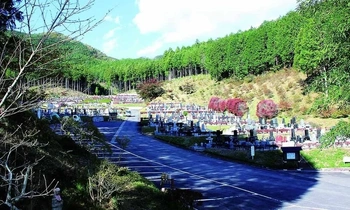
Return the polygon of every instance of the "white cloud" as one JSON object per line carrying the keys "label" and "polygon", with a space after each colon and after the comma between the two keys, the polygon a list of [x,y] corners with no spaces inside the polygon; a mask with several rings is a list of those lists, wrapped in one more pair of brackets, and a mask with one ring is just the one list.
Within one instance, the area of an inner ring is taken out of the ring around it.
{"label": "white cloud", "polygon": [[118,16],[114,17],[114,18],[110,15],[108,15],[103,19],[108,22],[113,22],[118,25],[120,24],[120,17]]}
{"label": "white cloud", "polygon": [[178,42],[180,46],[182,41],[193,41],[197,39],[203,39],[222,37],[238,30],[244,30],[248,29],[252,26],[259,26],[265,20],[275,19],[286,14],[289,11],[294,9],[296,5],[296,0],[138,0],[137,5],[139,9],[139,13],[134,17],[133,22],[138,28],[141,34],[153,34],[158,35],[157,41],[138,53],[148,52],[152,49],[161,48],[161,45]]}
{"label": "white cloud", "polygon": [[108,54],[118,47],[118,39],[116,33],[116,31],[121,29],[120,24],[120,20],[119,16],[113,17],[111,15],[107,15],[104,19],[105,21],[114,23],[118,26],[112,25],[115,27],[103,35],[103,39],[104,41],[102,45],[102,51],[107,54]]}
{"label": "white cloud", "polygon": [[116,48],[117,48],[117,38],[112,38],[114,39],[109,39],[108,41],[104,42],[102,47],[103,49],[102,51],[106,54],[110,53],[110,52]]}
{"label": "white cloud", "polygon": [[112,29],[106,33],[103,37],[103,39],[109,39],[115,36],[115,33],[118,28],[113,28],[115,29]]}
{"label": "white cloud", "polygon": [[137,54],[139,56],[148,56],[150,57],[154,55],[156,51],[160,49],[162,47],[163,43],[159,41],[155,41],[152,45],[138,51]]}

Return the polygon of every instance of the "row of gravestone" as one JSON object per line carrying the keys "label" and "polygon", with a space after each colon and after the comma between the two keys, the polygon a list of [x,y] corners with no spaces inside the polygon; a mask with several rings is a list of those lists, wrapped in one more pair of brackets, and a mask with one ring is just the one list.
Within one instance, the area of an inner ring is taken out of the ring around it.
{"label": "row of gravestone", "polygon": [[228,124],[228,125],[236,123],[241,127],[240,129],[250,130],[253,129],[258,130],[276,128],[281,128],[279,129],[288,128],[302,128],[313,129],[305,123],[304,120],[300,119],[300,124],[294,123],[297,121],[293,117],[290,122],[286,126],[284,118],[282,120],[282,124],[279,124],[277,118],[273,118],[270,122],[270,124],[266,124],[264,119],[260,118],[258,123],[251,119],[247,119],[243,120],[233,115],[229,116],[219,115],[211,111],[207,112],[193,113],[187,116],[183,116],[182,113],[178,113],[174,112],[170,113],[161,112],[159,113],[153,114],[149,111],[149,118],[151,122],[156,123],[160,122],[162,119],[165,123],[174,121],[177,122],[184,122],[189,123],[194,120],[200,121],[206,124],[217,124],[214,122],[221,122],[221,124]]}
{"label": "row of gravestone", "polygon": [[[192,121],[188,121],[188,123],[176,123],[175,121],[169,122],[165,122],[160,118],[158,123],[152,125],[157,127],[156,128],[156,132],[159,133],[176,134],[176,135],[182,132],[181,129],[182,127],[187,126],[191,127],[192,129],[186,132],[195,133],[205,132],[209,131],[206,128],[205,123],[198,121],[195,123]],[[301,143],[302,142],[310,140],[313,142],[317,142],[321,136],[323,132],[319,129],[315,130],[311,132],[311,135],[309,129],[302,130],[304,131],[304,135],[296,135],[296,129],[292,128],[288,131],[290,131],[289,140],[292,141]],[[250,138],[255,137],[253,138],[257,139],[258,130],[256,129],[248,129]],[[275,140],[280,141],[279,138],[282,135],[278,135],[276,139],[274,135],[274,130],[270,130],[269,135],[268,140]],[[240,128],[238,125],[239,130],[234,130],[232,131],[234,135],[237,135],[237,131],[238,133]],[[285,136],[282,137],[285,139]]]}
{"label": "row of gravestone", "polygon": [[197,105],[195,104],[187,104],[171,102],[169,103],[153,102],[148,105],[148,110],[152,112],[157,111],[176,111],[180,110],[185,111],[183,110],[190,111],[194,111],[207,110],[206,107]]}

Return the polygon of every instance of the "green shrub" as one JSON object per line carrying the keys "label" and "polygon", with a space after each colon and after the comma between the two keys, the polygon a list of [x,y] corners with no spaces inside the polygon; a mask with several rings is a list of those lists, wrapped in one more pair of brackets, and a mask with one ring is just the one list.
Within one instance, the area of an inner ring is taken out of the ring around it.
{"label": "green shrub", "polygon": [[157,79],[152,79],[142,83],[138,84],[136,88],[136,92],[140,95],[140,97],[146,101],[150,101],[164,94],[165,92],[165,91],[162,86],[162,83],[156,80]]}
{"label": "green shrub", "polygon": [[199,137],[187,136],[189,137],[183,136],[172,136],[160,135],[156,135],[155,137],[160,140],[164,141],[168,143],[182,147],[187,148],[194,145],[195,143],[199,144],[203,142],[206,142],[205,137]]}
{"label": "green shrub", "polygon": [[195,92],[196,92],[195,87],[192,83],[187,83],[182,86],[179,86],[179,90],[182,91],[187,94],[191,94]]}
{"label": "green shrub", "polygon": [[243,78],[244,82],[249,83],[253,81],[255,76],[250,74],[251,75],[248,75]]}
{"label": "green shrub", "polygon": [[146,126],[142,126],[141,131],[142,133],[147,134],[153,134],[154,133],[156,128],[154,127]]}
{"label": "green shrub", "polygon": [[321,136],[320,142],[321,144],[321,148],[328,148],[334,146],[336,146],[336,141],[344,142],[348,138],[350,138],[350,131],[349,126],[350,128],[350,123],[345,121],[341,121],[332,128],[331,129],[330,131],[325,134]]}

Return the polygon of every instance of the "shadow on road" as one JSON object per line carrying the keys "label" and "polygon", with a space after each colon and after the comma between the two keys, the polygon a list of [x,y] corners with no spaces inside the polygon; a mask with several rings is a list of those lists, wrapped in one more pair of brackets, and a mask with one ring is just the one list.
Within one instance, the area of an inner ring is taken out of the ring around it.
{"label": "shadow on road", "polygon": [[96,123],[97,127],[106,135],[106,140],[109,141],[116,137],[116,133],[121,136],[129,136],[131,140],[127,148],[127,152],[120,163],[139,173],[159,186],[161,173],[171,174],[175,181],[175,188],[180,189],[189,189],[201,194],[197,199],[196,206],[197,209],[287,209],[311,209],[324,208],[326,201],[315,202],[320,199],[320,193],[316,193],[315,188],[318,184],[319,173],[315,171],[310,173],[297,171],[292,172],[288,171],[272,170],[259,168],[215,158],[209,157],[199,152],[178,148],[139,133],[138,123],[134,121],[125,121],[125,123],[120,131],[121,122],[102,122]]}

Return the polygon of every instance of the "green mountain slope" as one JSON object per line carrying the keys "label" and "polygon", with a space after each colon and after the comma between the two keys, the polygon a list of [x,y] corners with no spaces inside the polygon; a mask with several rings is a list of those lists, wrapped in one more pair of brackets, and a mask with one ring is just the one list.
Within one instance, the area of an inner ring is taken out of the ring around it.
{"label": "green mountain slope", "polygon": [[[279,113],[278,118],[284,118],[288,119],[294,116],[300,119],[303,119],[315,126],[328,127],[335,125],[341,118],[334,119],[329,117],[316,116],[308,113],[319,94],[315,93],[304,93],[303,81],[307,78],[305,74],[293,69],[284,69],[276,72],[271,72],[256,76],[247,77],[242,80],[227,79],[217,82],[208,75],[199,75],[180,78],[164,82],[163,87],[166,93],[151,102],[180,102],[186,104],[195,104],[207,106],[211,97],[216,96],[222,99],[237,98],[244,99],[249,107],[249,112],[251,117],[257,119],[256,114],[256,107],[260,100],[271,99],[279,106]],[[183,86],[191,86],[195,92],[189,94],[183,91]]]}

